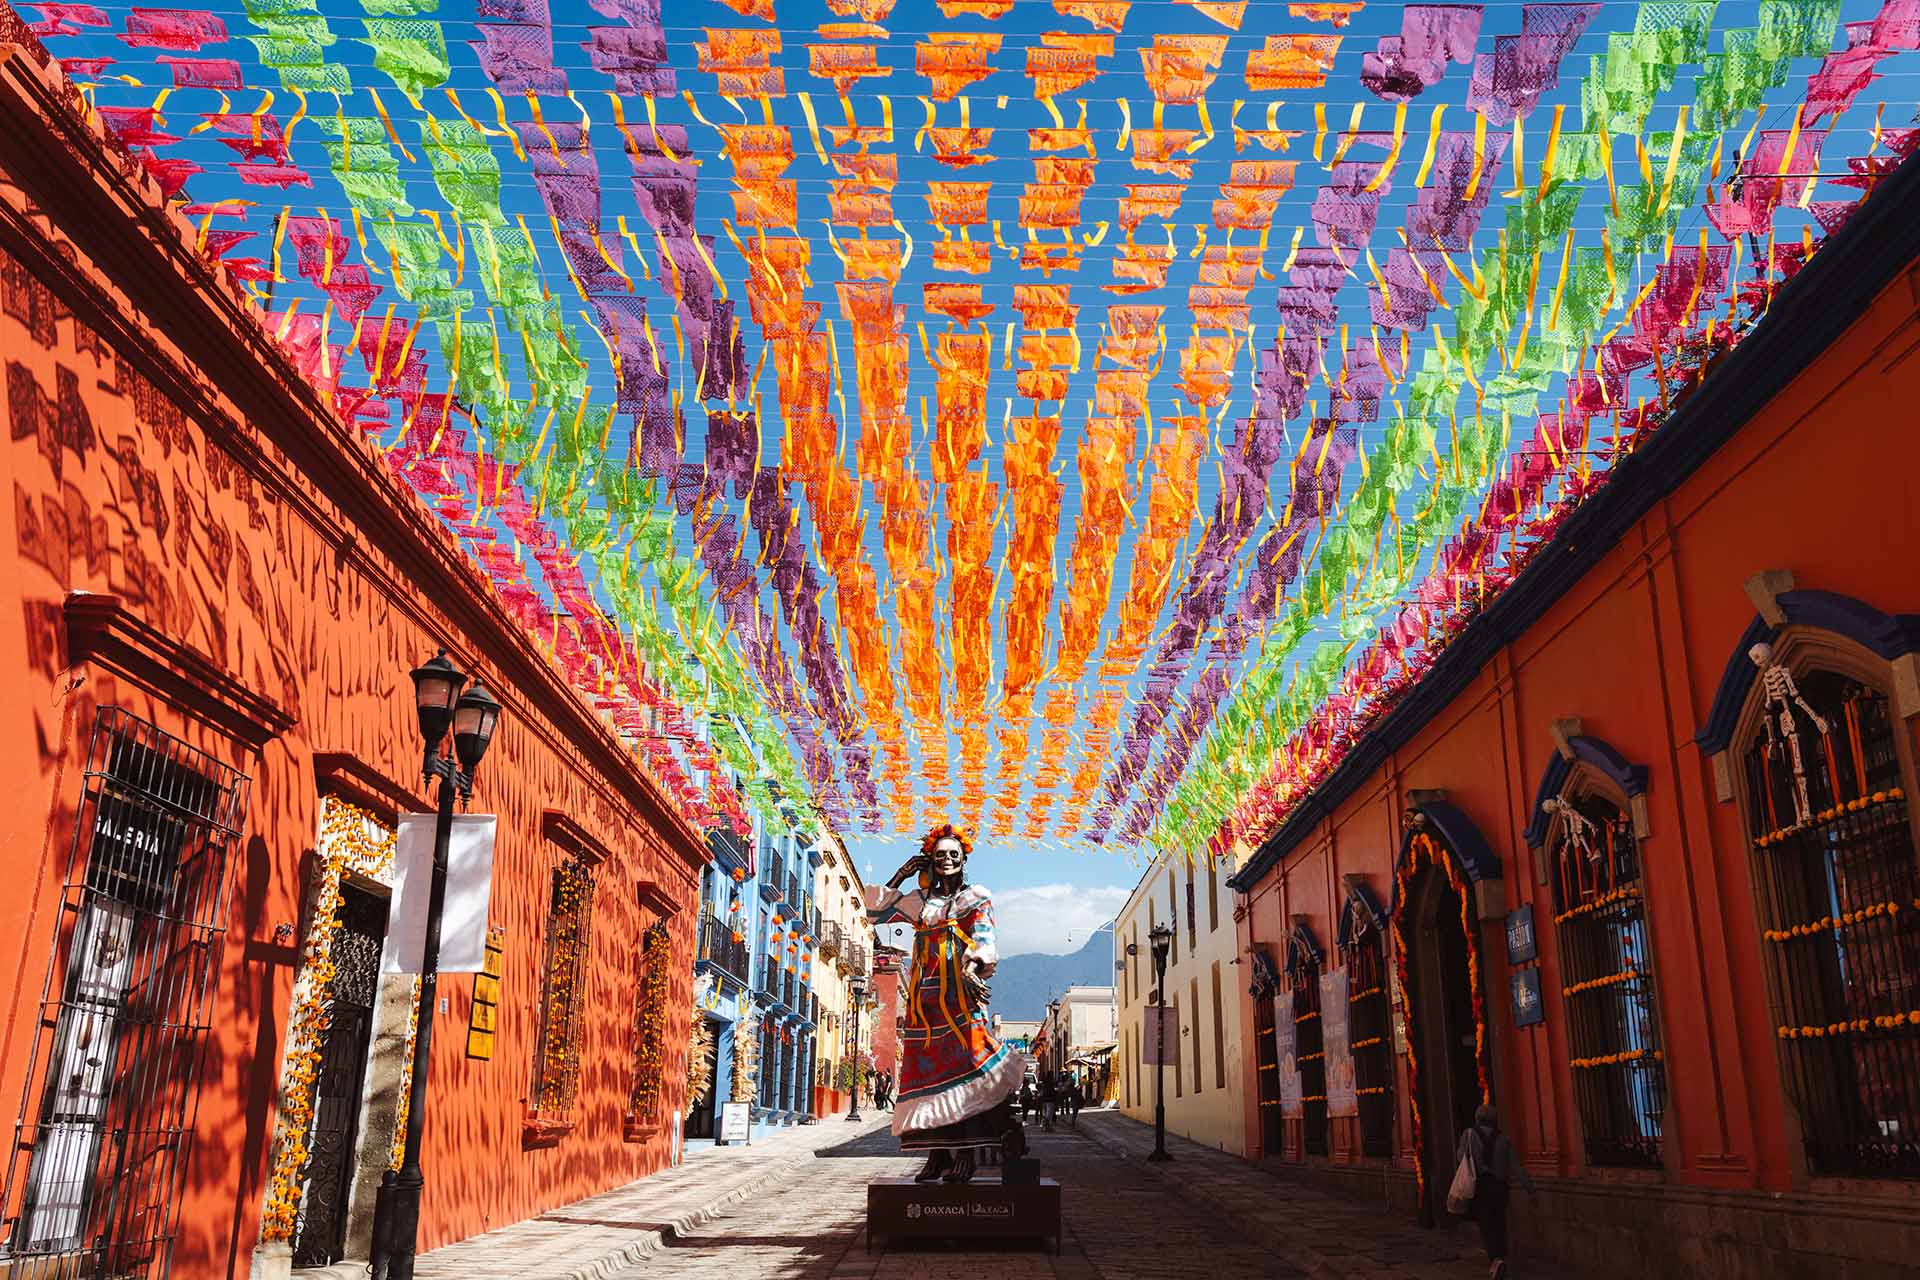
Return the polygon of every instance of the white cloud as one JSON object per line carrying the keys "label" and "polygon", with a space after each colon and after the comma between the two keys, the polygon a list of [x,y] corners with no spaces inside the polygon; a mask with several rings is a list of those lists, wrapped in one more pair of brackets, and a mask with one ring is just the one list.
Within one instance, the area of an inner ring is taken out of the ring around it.
{"label": "white cloud", "polygon": [[1093,930],[1111,921],[1126,901],[1131,890],[1115,886],[1090,887],[1059,883],[1000,890],[994,893],[994,913],[999,953],[1004,956],[1035,952],[1059,955],[1075,952],[1085,945]]}

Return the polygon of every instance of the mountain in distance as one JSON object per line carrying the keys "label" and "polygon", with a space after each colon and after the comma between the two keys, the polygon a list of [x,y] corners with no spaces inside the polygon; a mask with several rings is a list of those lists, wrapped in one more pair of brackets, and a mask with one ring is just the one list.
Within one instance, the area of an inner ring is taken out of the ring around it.
{"label": "mountain in distance", "polygon": [[1012,1021],[1029,1021],[1043,1018],[1048,1001],[1072,985],[1111,986],[1115,980],[1112,928],[1103,925],[1077,952],[1064,955],[1029,953],[1005,957],[1000,962],[991,981],[990,1011]]}

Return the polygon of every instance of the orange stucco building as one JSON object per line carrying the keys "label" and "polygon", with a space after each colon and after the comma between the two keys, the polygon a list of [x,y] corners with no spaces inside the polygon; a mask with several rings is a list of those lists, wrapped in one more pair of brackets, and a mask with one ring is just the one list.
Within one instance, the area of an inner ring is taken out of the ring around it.
{"label": "orange stucco building", "polygon": [[1542,1194],[1517,1212],[1523,1254],[1630,1275],[1908,1275],[1920,1244],[1920,930],[1913,796],[1920,715],[1920,506],[1913,501],[1913,407],[1920,399],[1920,175],[1911,164],[1881,187],[1675,416],[1455,640],[1430,673],[1355,744],[1346,761],[1259,843],[1233,881],[1257,1052],[1245,1061],[1248,1149],[1302,1176],[1441,1219],[1456,1138],[1482,1100],[1492,1100]]}
{"label": "orange stucco building", "polygon": [[156,1274],[223,1278],[282,1273],[293,1263],[366,1256],[373,1189],[397,1153],[414,979],[377,973],[397,814],[430,811],[408,670],[442,649],[496,692],[506,711],[476,784],[473,809],[498,814],[487,969],[440,981],[425,1140],[424,1248],[462,1238],[643,1175],[672,1159],[685,1072],[695,888],[707,848],[621,741],[562,680],[360,431],[332,415],[261,327],[259,313],[194,248],[195,231],[137,165],[85,119],[80,101],[7,9],[0,16],[0,239],[0,355],[6,381],[0,481],[0,773],[8,782],[0,851],[0,1092],[21,1126],[1,1172],[0,1274]]}

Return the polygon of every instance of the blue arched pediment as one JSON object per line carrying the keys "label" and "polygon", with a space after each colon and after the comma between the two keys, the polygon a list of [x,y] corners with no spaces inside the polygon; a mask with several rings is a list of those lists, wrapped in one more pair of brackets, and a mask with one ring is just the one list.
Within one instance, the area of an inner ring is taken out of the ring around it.
{"label": "blue arched pediment", "polygon": [[[1855,598],[1825,591],[1795,590],[1779,593],[1774,599],[1789,626],[1822,630],[1843,636],[1889,662],[1920,649],[1920,614],[1889,615]],[[1743,632],[1723,670],[1705,725],[1696,733],[1694,741],[1709,756],[1727,749],[1758,672],[1747,653],[1754,644],[1775,641],[1780,630],[1756,616]]]}
{"label": "blue arched pediment", "polygon": [[[1453,858],[1469,882],[1477,883],[1483,880],[1500,881],[1502,874],[1500,862],[1475,824],[1458,808],[1444,801],[1430,800],[1416,806],[1416,811],[1425,817],[1427,832],[1437,836],[1447,855]],[[1403,837],[1396,865],[1405,860],[1418,828],[1409,828]],[[1389,915],[1398,908],[1397,887],[1395,899],[1389,903]]]}
{"label": "blue arched pediment", "polygon": [[1324,954],[1312,932],[1308,923],[1303,919],[1296,919],[1289,928],[1286,967],[1286,973],[1292,977],[1303,967],[1317,969],[1324,963]]}
{"label": "blue arched pediment", "polygon": [[1345,906],[1339,914],[1336,936],[1336,947],[1343,949],[1353,942],[1351,922],[1356,911],[1363,913],[1376,931],[1384,934],[1388,920],[1387,912],[1362,878],[1354,875],[1347,880],[1348,894]]}
{"label": "blue arched pediment", "polygon": [[1577,734],[1567,740],[1574,759],[1569,759],[1556,749],[1541,777],[1524,837],[1529,846],[1537,848],[1544,844],[1550,822],[1544,804],[1562,791],[1576,761],[1585,763],[1618,785],[1629,799],[1645,793],[1650,773],[1646,766],[1632,764],[1605,740]]}

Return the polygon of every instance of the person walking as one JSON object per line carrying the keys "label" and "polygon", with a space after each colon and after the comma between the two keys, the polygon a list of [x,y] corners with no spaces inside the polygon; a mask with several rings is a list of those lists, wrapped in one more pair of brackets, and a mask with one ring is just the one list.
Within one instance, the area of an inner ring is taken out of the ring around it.
{"label": "person walking", "polygon": [[1031,1122],[1037,1106],[1036,1094],[1033,1083],[1030,1079],[1023,1083],[1019,1096],[1018,1104],[1023,1116],[1023,1120]]}
{"label": "person walking", "polygon": [[1485,1103],[1476,1110],[1474,1125],[1461,1134],[1455,1153],[1455,1169],[1465,1160],[1471,1159],[1477,1176],[1469,1214],[1477,1223],[1489,1261],[1489,1274],[1492,1280],[1501,1280],[1507,1274],[1508,1236],[1508,1207],[1515,1180],[1532,1196],[1536,1188],[1506,1135],[1499,1129],[1496,1108]]}
{"label": "person walking", "polygon": [[1044,1130],[1052,1131],[1058,1099],[1058,1089],[1054,1076],[1044,1074],[1040,1082],[1038,1098]]}

